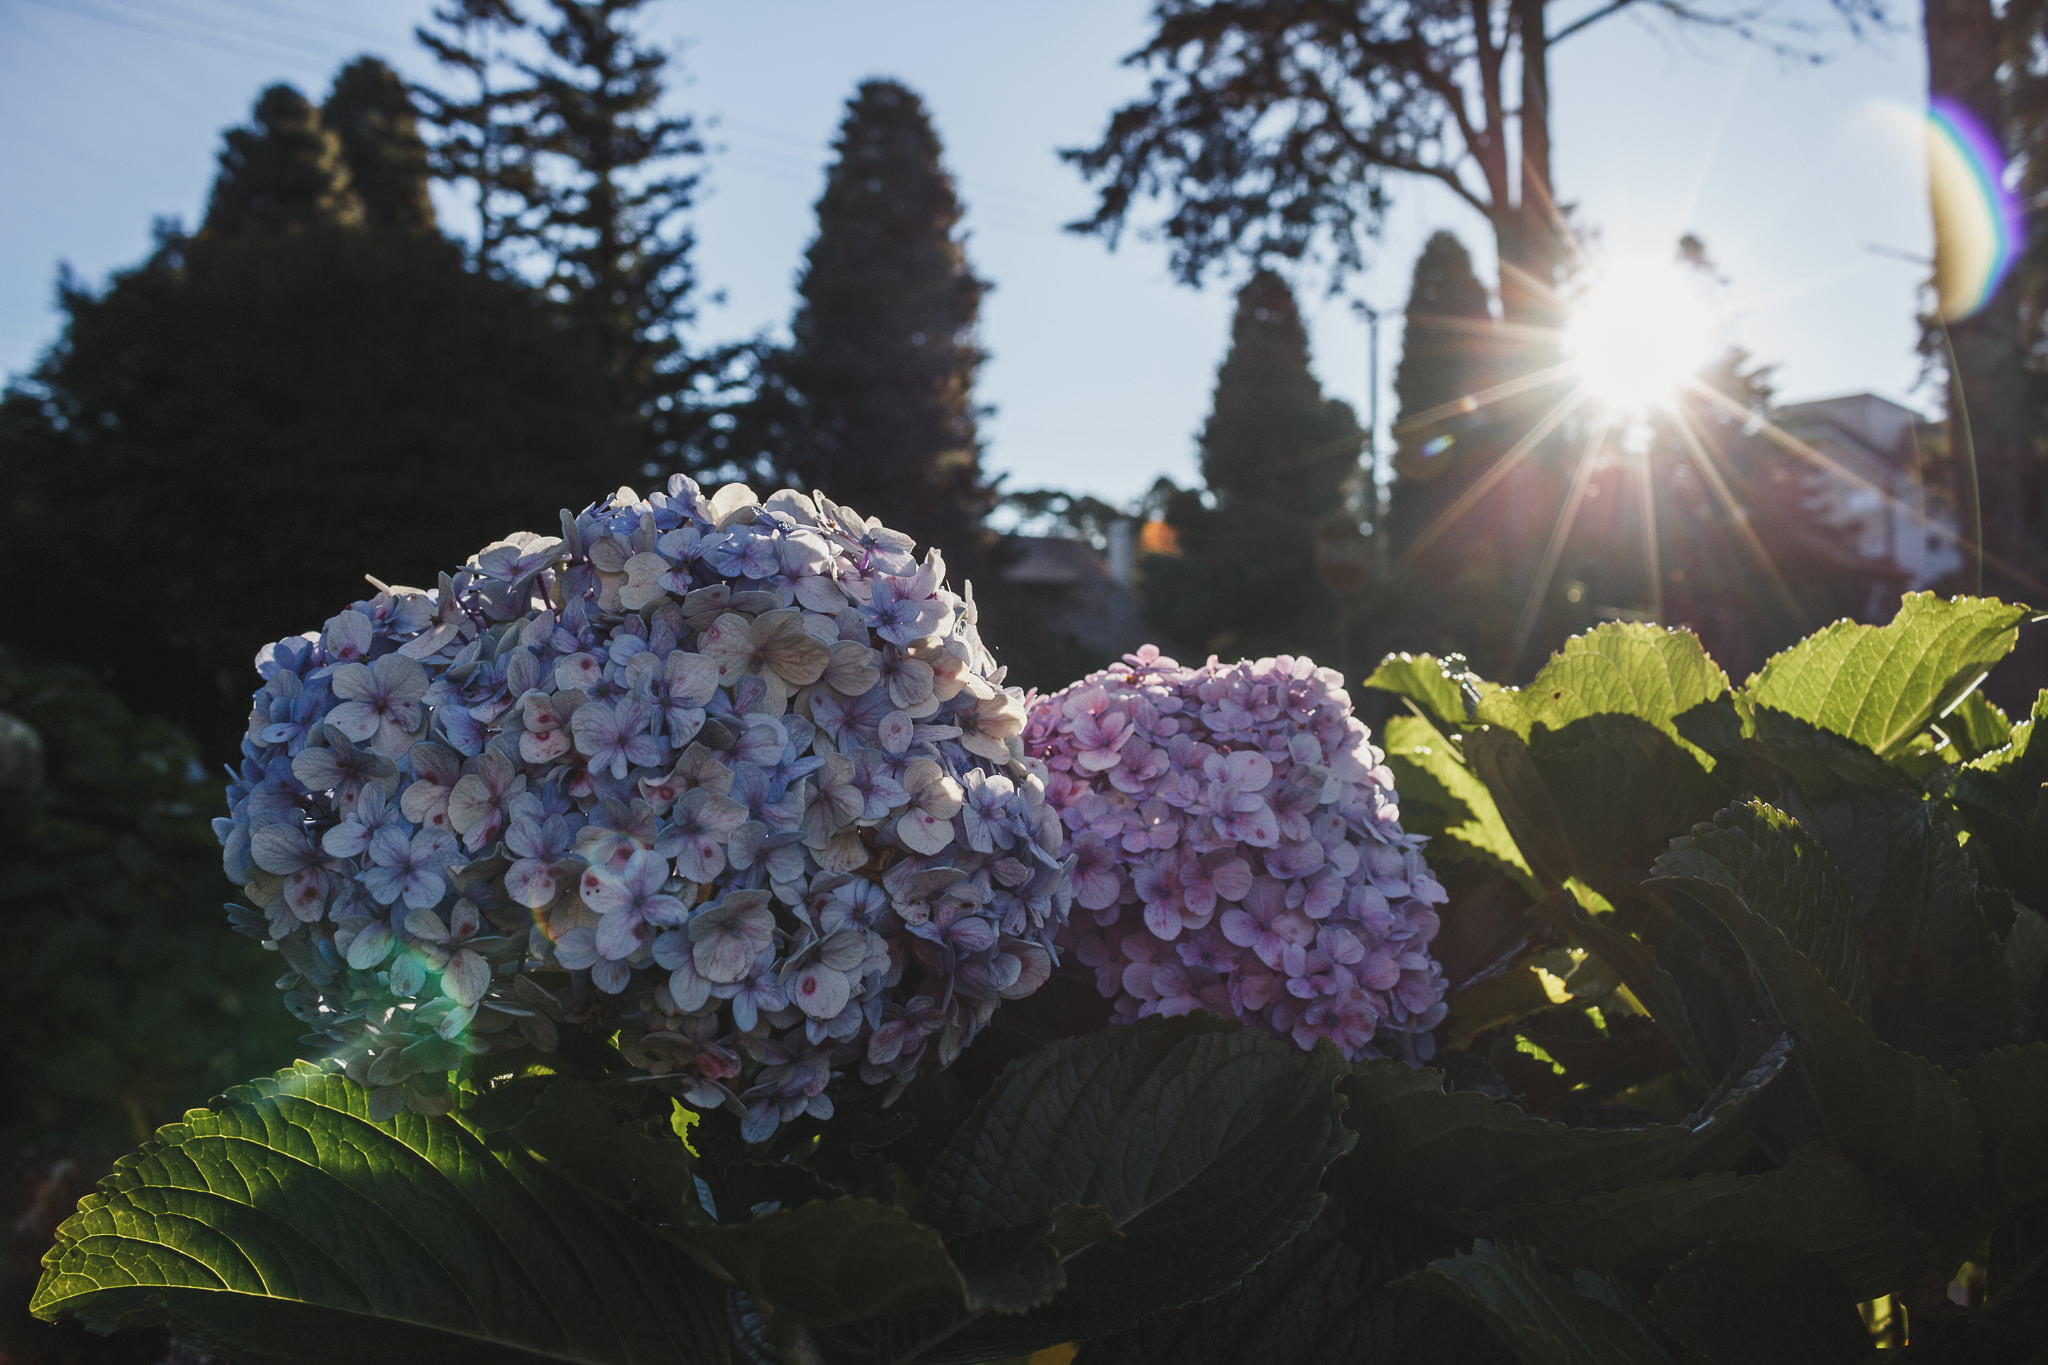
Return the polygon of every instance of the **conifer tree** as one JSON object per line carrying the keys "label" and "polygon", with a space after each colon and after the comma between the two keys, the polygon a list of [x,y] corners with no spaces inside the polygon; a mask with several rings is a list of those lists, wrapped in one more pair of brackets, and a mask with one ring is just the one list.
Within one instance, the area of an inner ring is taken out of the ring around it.
{"label": "conifer tree", "polygon": [[530,140],[522,129],[533,97],[531,82],[517,73],[508,74],[500,53],[503,41],[527,23],[509,0],[447,0],[431,14],[430,23],[414,27],[414,37],[440,65],[459,76],[469,88],[460,92],[426,86],[415,87],[423,122],[431,131],[430,163],[435,177],[472,186],[479,220],[474,259],[485,274],[499,274],[504,268],[508,243],[521,232],[522,211],[531,207],[535,189]]}
{"label": "conifer tree", "polygon": [[1239,292],[1229,352],[1218,372],[1210,415],[1200,437],[1200,462],[1209,498],[1186,491],[1168,500],[1167,518],[1179,537],[1181,558],[1151,561],[1145,584],[1146,615],[1186,653],[1252,657],[1281,651],[1333,658],[1337,601],[1315,570],[1315,527],[1323,517],[1344,517],[1357,489],[1364,434],[1347,403],[1325,397],[1311,369],[1307,335],[1291,290],[1276,273],[1260,269]]}
{"label": "conifer tree", "polygon": [[982,473],[973,385],[985,356],[975,337],[979,303],[988,286],[970,269],[960,231],[961,207],[925,106],[915,93],[894,80],[865,81],[848,104],[818,212],[818,232],[807,254],[789,348],[769,358],[763,397],[750,415],[758,448],[795,478],[944,551],[952,564],[966,572],[982,557],[981,523],[994,499]]}
{"label": "conifer tree", "polygon": [[1491,384],[1492,320],[1487,289],[1475,275],[1469,254],[1454,234],[1439,230],[1430,236],[1416,262],[1404,318],[1403,344],[1393,383],[1397,403],[1395,476],[1388,509],[1389,533],[1395,552],[1405,548],[1424,528],[1443,498],[1435,495],[1431,485],[1459,483],[1450,471],[1467,465],[1482,414],[1475,399]]}
{"label": "conifer tree", "polygon": [[342,68],[321,111],[321,122],[336,136],[351,184],[362,207],[364,227],[373,232],[399,234],[427,233],[436,223],[428,191],[427,152],[418,132],[415,110],[405,84],[385,62],[364,55]]}
{"label": "conifer tree", "polygon": [[525,69],[532,82],[533,146],[555,170],[536,179],[533,239],[549,259],[567,319],[603,360],[625,403],[649,425],[651,457],[669,453],[675,441],[677,410],[692,377],[681,333],[694,318],[695,277],[690,261],[695,236],[681,220],[694,203],[700,175],[688,167],[705,154],[692,120],[658,109],[671,82],[668,53],[633,33],[628,23],[647,0],[545,0],[548,16],[539,31],[551,60]]}
{"label": "conifer tree", "polygon": [[204,222],[204,231],[217,235],[358,224],[363,211],[349,178],[339,139],[323,124],[318,110],[297,90],[280,83],[267,88],[258,99],[251,125],[227,132]]}

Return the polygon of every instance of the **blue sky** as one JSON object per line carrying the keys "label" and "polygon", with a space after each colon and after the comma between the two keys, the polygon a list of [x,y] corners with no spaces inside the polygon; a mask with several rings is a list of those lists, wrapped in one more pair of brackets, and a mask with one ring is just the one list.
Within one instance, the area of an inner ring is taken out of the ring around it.
{"label": "blue sky", "polygon": [[[854,84],[871,74],[898,77],[926,97],[966,204],[972,263],[996,287],[983,306],[987,463],[1015,488],[1054,486],[1129,499],[1162,473],[1191,480],[1194,442],[1228,335],[1230,283],[1195,291],[1170,282],[1162,247],[1128,238],[1118,252],[1059,230],[1092,201],[1054,149],[1089,141],[1139,80],[1117,62],[1146,35],[1144,0],[747,0],[656,0],[648,31],[680,48],[687,79],[672,102],[715,122],[709,193],[697,217],[700,277],[724,299],[704,309],[700,339],[720,341],[786,325],[831,136]],[[1914,12],[1889,37],[1830,43],[1836,59],[1817,67],[1783,61],[1732,41],[1676,36],[1658,23],[1611,19],[1555,52],[1555,181],[1609,250],[1663,250],[1684,230],[1702,234],[1731,284],[1737,338],[1777,367],[1780,398],[1795,400],[1866,390],[1912,402],[1918,374],[1913,317],[1920,271],[1866,249],[1869,243],[1924,256],[1931,242],[1917,116],[1925,86]],[[413,75],[428,74],[408,35],[432,0],[0,0],[0,291],[0,373],[21,372],[56,335],[52,287],[60,260],[93,281],[145,254],[154,217],[195,218],[204,201],[222,128],[242,120],[261,86],[283,78],[318,96],[342,61],[371,50]],[[1487,235],[1477,218],[1441,191],[1404,185],[1355,296],[1398,311],[1416,250],[1432,229],[1451,227],[1484,259]],[[1318,370],[1328,390],[1365,407],[1365,331],[1345,300],[1305,296]],[[1399,355],[1398,326],[1382,329],[1382,381]],[[1819,0],[1787,0],[1780,12],[1825,14]]]}

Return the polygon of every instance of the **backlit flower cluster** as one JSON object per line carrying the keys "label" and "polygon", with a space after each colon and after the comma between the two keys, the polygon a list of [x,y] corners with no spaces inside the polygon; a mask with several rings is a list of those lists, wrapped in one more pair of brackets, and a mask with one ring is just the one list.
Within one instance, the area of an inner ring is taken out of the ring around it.
{"label": "backlit flower cluster", "polygon": [[1290,656],[1187,669],[1149,647],[1030,706],[1024,747],[1047,765],[1047,800],[1058,810],[1073,842],[1076,912],[1064,938],[1122,1020],[1206,1009],[1270,1027],[1306,1048],[1327,1037],[1348,1057],[1431,1055],[1430,1030],[1445,1017],[1443,972],[1429,954],[1445,892],[1423,862],[1420,837],[1401,831],[1391,776],[1334,672]]}
{"label": "backlit flower cluster", "polygon": [[1047,979],[1071,894],[1061,826],[1020,743],[1024,706],[978,640],[973,601],[948,590],[936,551],[917,561],[909,538],[824,499],[783,491],[761,502],[741,484],[707,497],[681,476],[645,500],[625,488],[545,536],[522,533],[488,547],[431,591],[387,587],[308,634],[267,647],[227,819],[218,822],[226,868],[253,906],[234,910],[238,928],[277,944],[291,967],[287,1004],[334,1044],[350,1075],[377,1088],[378,1113],[446,1105],[445,1073],[465,1054],[521,1043],[553,1049],[565,1027],[606,1039],[693,1104],[741,1113],[751,1141],[797,1115],[829,1116],[828,1081],[848,1069],[894,1093],[920,1069],[949,1063],[1004,999],[1027,995]]}

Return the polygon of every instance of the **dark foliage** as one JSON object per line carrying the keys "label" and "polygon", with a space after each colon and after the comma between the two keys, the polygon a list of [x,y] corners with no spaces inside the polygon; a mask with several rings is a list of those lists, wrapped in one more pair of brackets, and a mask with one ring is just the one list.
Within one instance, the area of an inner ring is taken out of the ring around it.
{"label": "dark foliage", "polygon": [[965,259],[960,206],[927,110],[917,94],[894,80],[870,80],[849,100],[817,211],[818,230],[799,280],[791,344],[764,357],[759,398],[742,412],[729,448],[739,468],[819,491],[943,551],[954,572],[973,573],[986,562],[987,538],[980,525],[995,500],[982,471],[973,386],[984,355],[975,336],[979,305],[986,288]]}
{"label": "dark foliage", "polygon": [[1239,292],[1229,351],[1218,372],[1210,415],[1200,436],[1200,461],[1208,497],[1187,490],[1169,498],[1164,515],[1178,536],[1179,556],[1149,556],[1144,569],[1145,612],[1171,647],[1196,660],[1212,652],[1231,658],[1286,652],[1333,659],[1338,599],[1316,575],[1316,530],[1326,520],[1355,521],[1348,508],[1358,494],[1363,433],[1347,404],[1324,396],[1310,366],[1307,336],[1292,292],[1277,274],[1260,270]]}
{"label": "dark foliage", "polygon": [[700,176],[693,166],[705,151],[691,118],[660,113],[662,98],[675,80],[668,53],[634,34],[629,23],[647,0],[546,0],[537,29],[551,60],[522,68],[532,85],[525,134],[535,166],[529,239],[549,266],[549,290],[560,297],[571,329],[602,358],[625,408],[647,424],[649,461],[660,461],[676,449],[679,404],[693,381],[682,333],[694,318],[697,284],[690,260],[695,235],[682,221],[696,198]]}
{"label": "dark foliage", "polygon": [[232,133],[207,225],[193,237],[166,230],[151,256],[95,293],[66,281],[64,336],[0,407],[0,480],[9,539],[32,562],[63,563],[91,542],[134,547],[148,566],[137,572],[74,575],[62,609],[18,614],[8,633],[44,653],[86,663],[138,708],[179,719],[217,762],[237,743],[259,645],[318,625],[362,590],[365,572],[425,583],[473,549],[531,522],[531,511],[638,472],[603,368],[529,289],[468,272],[456,247],[434,233],[385,234],[354,225],[356,199],[333,139],[298,96],[272,89],[255,127]]}
{"label": "dark foliage", "polygon": [[371,232],[395,236],[431,232],[436,222],[428,191],[428,158],[408,91],[402,80],[381,59],[359,56],[339,72],[320,114],[320,122],[337,138],[350,185],[360,205],[364,226]]}
{"label": "dark foliage", "polygon": [[[1554,317],[1552,290],[1563,258],[1563,222],[1551,174],[1550,49],[1606,19],[1646,12],[1626,2],[1569,8],[1543,0],[1513,0],[1502,6],[1367,0],[1154,0],[1152,36],[1125,61],[1152,76],[1146,95],[1115,111],[1098,145],[1063,153],[1100,191],[1098,207],[1074,228],[1115,240],[1155,198],[1166,202],[1161,228],[1177,272],[1192,283],[1228,260],[1325,257],[1340,273],[1363,265],[1362,240],[1376,233],[1394,186],[1411,179],[1436,181],[1482,214],[1496,234],[1506,315],[1515,322]],[[1788,51],[1812,48],[1815,26],[1734,0],[1664,0],[1648,12],[1682,32],[1734,34]],[[1836,0],[1832,7],[1851,31],[1884,18],[1879,0]]]}
{"label": "dark foliage", "polygon": [[415,27],[415,40],[465,88],[418,86],[412,91],[421,122],[431,131],[430,165],[433,176],[469,187],[477,208],[478,230],[473,256],[478,268],[489,275],[505,270],[507,245],[521,234],[536,193],[530,142],[523,129],[533,96],[532,84],[502,68],[500,47],[506,36],[525,27],[525,20],[511,0],[446,0],[432,13],[430,23]]}

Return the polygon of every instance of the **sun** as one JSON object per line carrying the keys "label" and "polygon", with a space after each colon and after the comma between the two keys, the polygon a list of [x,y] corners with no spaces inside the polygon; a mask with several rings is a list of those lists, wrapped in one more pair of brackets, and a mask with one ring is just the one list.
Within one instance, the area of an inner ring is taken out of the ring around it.
{"label": "sun", "polygon": [[1639,416],[1654,408],[1669,408],[1686,381],[1716,356],[1719,322],[1699,278],[1670,259],[1638,258],[1622,260],[1601,271],[1571,307],[1562,335],[1566,361],[1586,392],[1618,416]]}

